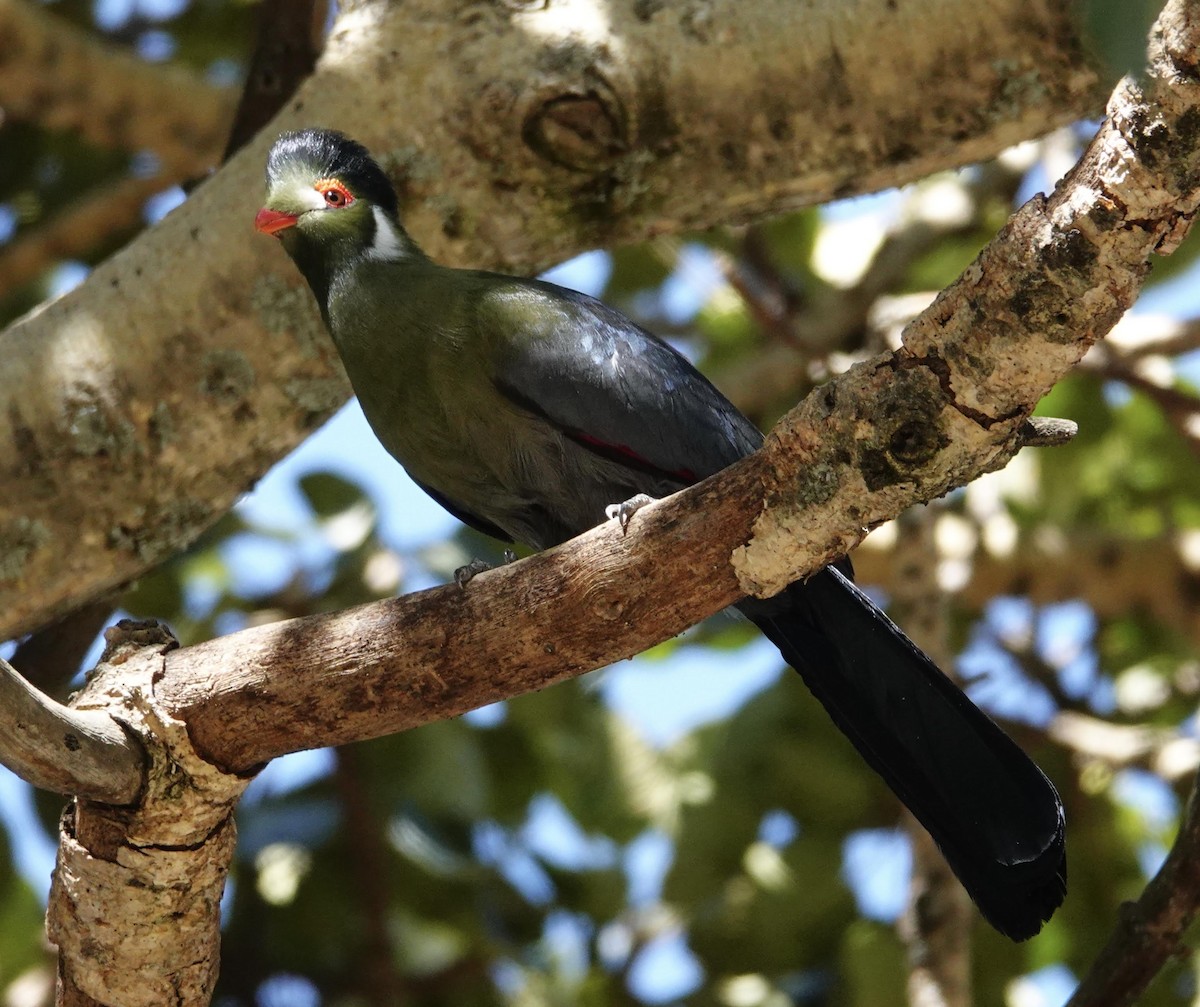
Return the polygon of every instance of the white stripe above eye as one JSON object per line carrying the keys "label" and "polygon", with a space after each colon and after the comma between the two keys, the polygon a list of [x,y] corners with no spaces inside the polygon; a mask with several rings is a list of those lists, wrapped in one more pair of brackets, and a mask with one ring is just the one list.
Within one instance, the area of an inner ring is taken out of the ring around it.
{"label": "white stripe above eye", "polygon": [[404,257],[404,248],[396,229],[383,210],[378,206],[373,206],[372,211],[376,226],[374,238],[367,252],[367,258],[383,261],[398,261]]}
{"label": "white stripe above eye", "polygon": [[295,194],[299,202],[308,210],[323,210],[327,208],[323,195],[310,186],[303,186],[298,188]]}

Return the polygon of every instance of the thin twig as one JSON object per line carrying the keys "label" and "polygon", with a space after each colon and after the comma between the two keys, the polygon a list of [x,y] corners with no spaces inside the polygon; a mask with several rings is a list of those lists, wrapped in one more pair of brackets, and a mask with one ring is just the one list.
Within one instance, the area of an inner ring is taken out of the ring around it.
{"label": "thin twig", "polygon": [[1161,383],[1140,372],[1120,357],[1107,351],[1099,354],[1093,354],[1083,363],[1083,368],[1107,380],[1118,381],[1137,391],[1141,391],[1157,405],[1172,426],[1194,454],[1200,457],[1200,397],[1186,390]]}
{"label": "thin twig", "polygon": [[1136,902],[1125,904],[1109,940],[1069,1001],[1066,1007],[1125,1007],[1136,1002],[1162,967],[1173,957],[1187,953],[1180,940],[1200,909],[1200,800],[1198,796],[1199,776],[1193,786],[1179,834],[1163,865]]}

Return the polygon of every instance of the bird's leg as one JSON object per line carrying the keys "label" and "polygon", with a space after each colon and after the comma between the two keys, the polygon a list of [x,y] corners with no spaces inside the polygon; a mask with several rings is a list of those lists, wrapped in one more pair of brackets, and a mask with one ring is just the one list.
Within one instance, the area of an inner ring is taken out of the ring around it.
{"label": "bird's leg", "polygon": [[606,519],[618,521],[623,533],[627,532],[630,521],[636,512],[646,505],[656,502],[656,498],[640,493],[623,502],[607,506],[605,510]]}
{"label": "bird's leg", "polygon": [[[454,581],[462,590],[476,576],[493,568],[492,565],[483,560],[476,558],[469,563],[456,569],[454,573]],[[516,553],[510,549],[505,549],[503,553],[503,564],[506,565],[513,562],[517,559]]]}

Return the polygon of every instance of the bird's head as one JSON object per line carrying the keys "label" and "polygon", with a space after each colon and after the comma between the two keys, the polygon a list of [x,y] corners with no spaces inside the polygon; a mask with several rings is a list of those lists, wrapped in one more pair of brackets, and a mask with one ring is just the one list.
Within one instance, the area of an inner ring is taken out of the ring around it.
{"label": "bird's head", "polygon": [[293,257],[308,259],[333,257],[355,251],[362,253],[398,251],[395,247],[403,233],[397,221],[397,197],[387,177],[363,146],[337,132],[318,128],[281,134],[269,153],[266,172],[267,200],[255,219],[256,230],[278,237]]}

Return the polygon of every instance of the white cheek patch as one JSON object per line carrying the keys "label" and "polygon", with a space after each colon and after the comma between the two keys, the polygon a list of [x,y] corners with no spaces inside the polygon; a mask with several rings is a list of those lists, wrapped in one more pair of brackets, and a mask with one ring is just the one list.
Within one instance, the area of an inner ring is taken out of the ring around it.
{"label": "white cheek patch", "polygon": [[374,205],[372,212],[376,225],[375,234],[371,245],[367,252],[367,258],[383,261],[397,261],[404,257],[404,249],[397,230],[380,207]]}

